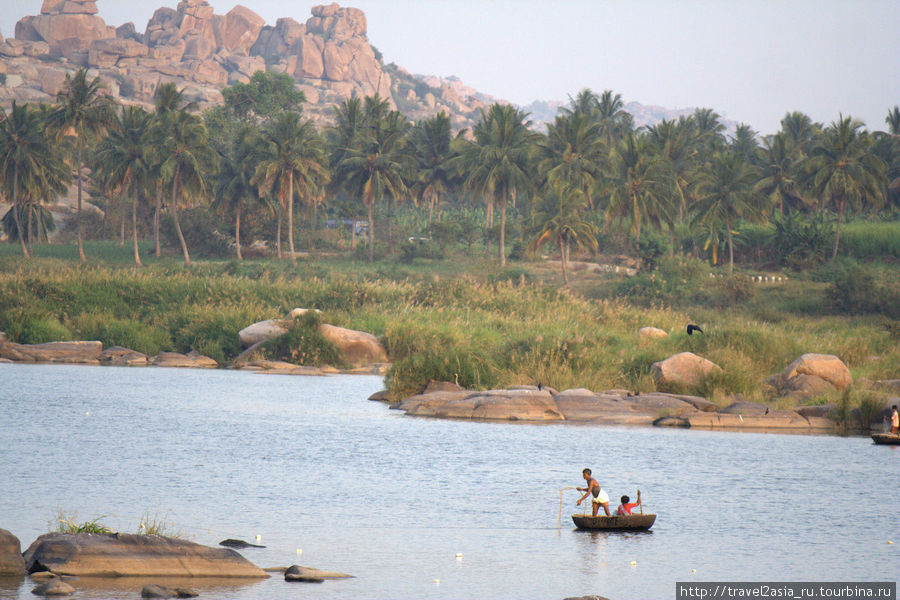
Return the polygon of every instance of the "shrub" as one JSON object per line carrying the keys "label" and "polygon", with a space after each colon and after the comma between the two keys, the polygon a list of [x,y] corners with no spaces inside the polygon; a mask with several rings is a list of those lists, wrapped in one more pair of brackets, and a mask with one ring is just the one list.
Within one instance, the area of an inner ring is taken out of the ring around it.
{"label": "shrub", "polygon": [[77,523],[77,513],[68,514],[60,510],[55,519],[50,521],[51,530],[60,533],[82,533],[105,534],[114,533],[114,531],[99,521],[105,516],[99,516],[92,520],[81,523]]}
{"label": "shrub", "polygon": [[[232,252],[230,246],[232,242],[231,238],[224,232],[228,232],[228,225],[221,222],[221,216],[205,207],[182,209],[179,213],[179,221],[183,235],[187,243],[189,252],[205,256],[229,256]],[[181,250],[181,245],[170,213],[161,220],[160,235],[166,246]]]}
{"label": "shrub", "polygon": [[294,319],[286,333],[264,344],[265,352],[276,359],[300,365],[321,366],[326,364],[341,368],[347,366],[340,353],[333,343],[326,339],[320,330],[320,315],[314,311],[309,311]]}
{"label": "shrub", "polygon": [[73,327],[81,339],[99,340],[106,346],[122,346],[152,356],[172,347],[172,339],[168,332],[157,326],[151,325],[134,320],[116,318],[109,312],[81,314],[73,319]]}
{"label": "shrub", "polygon": [[68,341],[73,339],[72,332],[55,316],[46,312],[39,311],[35,312],[21,309],[8,312],[2,324],[10,339],[23,344],[37,344],[58,341]]}
{"label": "shrub", "polygon": [[824,213],[807,217],[795,212],[789,212],[774,221],[775,229],[772,241],[774,255],[778,262],[791,268],[800,271],[814,267],[823,263],[833,245],[834,237],[834,229],[831,223],[827,221]]}

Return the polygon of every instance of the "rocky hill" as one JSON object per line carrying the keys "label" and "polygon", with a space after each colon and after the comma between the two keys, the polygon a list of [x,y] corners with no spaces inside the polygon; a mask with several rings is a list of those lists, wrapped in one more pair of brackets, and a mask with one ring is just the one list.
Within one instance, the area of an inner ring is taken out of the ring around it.
{"label": "rocky hill", "polygon": [[156,11],[141,34],[131,22],[117,28],[107,25],[98,12],[96,0],[43,0],[40,14],[22,18],[15,27],[15,39],[0,39],[0,103],[7,106],[14,99],[20,102],[52,102],[67,73],[86,66],[103,79],[111,94],[125,104],[151,104],[158,84],[173,81],[201,108],[223,102],[221,88],[240,82],[248,82],[253,73],[260,70],[291,75],[307,98],[306,112],[318,120],[328,120],[333,105],[348,97],[381,94],[415,120],[444,110],[452,116],[455,128],[471,125],[486,100],[467,96],[452,85],[438,81],[428,84],[393,65],[385,67],[367,37],[365,14],[361,10],[332,4],[312,7],[310,18],[302,24],[290,18],[279,18],[273,27],[250,9],[239,5],[224,15],[217,15],[206,0],[181,0],[175,9],[163,7]]}
{"label": "rocky hill", "polygon": [[[83,66],[103,79],[110,94],[124,104],[152,105],[154,94],[160,83],[173,82],[202,109],[223,102],[222,89],[228,85],[247,82],[256,70],[289,74],[307,98],[306,113],[320,123],[330,121],[333,106],[348,97],[379,94],[414,121],[446,111],[455,129],[472,126],[479,118],[479,110],[496,100],[465,85],[459,79],[411,74],[393,63],[384,64],[378,51],[368,42],[365,14],[360,10],[335,4],[314,6],[309,19],[302,24],[290,18],[279,18],[273,27],[249,8],[238,5],[224,15],[217,15],[206,0],[181,0],[175,8],[158,8],[141,34],[131,22],[118,27],[108,26],[98,12],[96,0],[43,0],[40,15],[26,16],[15,25],[15,39],[0,39],[0,106],[17,102],[52,102],[68,74]],[[638,126],[681,113],[632,103],[625,107],[635,115]],[[535,129],[552,120],[561,102],[537,102],[527,107]]]}

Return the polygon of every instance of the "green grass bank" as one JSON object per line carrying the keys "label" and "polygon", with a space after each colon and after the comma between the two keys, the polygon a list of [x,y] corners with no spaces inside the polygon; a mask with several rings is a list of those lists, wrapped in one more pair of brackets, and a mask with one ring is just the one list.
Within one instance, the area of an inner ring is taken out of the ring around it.
{"label": "green grass bank", "polygon": [[[322,321],[375,334],[383,341],[393,366],[385,381],[395,399],[416,392],[431,379],[454,381],[472,389],[541,383],[561,389],[571,388],[653,390],[649,365],[679,351],[693,351],[720,365],[725,373],[693,391],[723,404],[738,392],[749,400],[766,401],[764,379],[807,351],[838,355],[851,369],[855,378],[888,379],[899,378],[900,346],[896,322],[877,311],[847,312],[834,303],[835,277],[803,277],[772,284],[754,284],[746,274],[732,278],[712,277],[702,262],[679,259],[663,260],[656,271],[628,279],[612,274],[574,273],[573,292],[558,287],[559,273],[540,263],[519,263],[504,272],[474,260],[365,264],[344,258],[312,259],[298,262],[252,261],[203,261],[188,271],[176,259],[154,259],[138,270],[117,257],[118,248],[88,246],[92,261],[84,266],[55,248],[56,257],[0,256],[0,328],[13,342],[28,343],[92,338],[152,355],[164,350],[196,350],[227,365],[240,351],[237,331],[258,320],[283,317],[292,307],[320,308]],[[640,341],[635,332],[642,326],[660,327],[671,334],[663,340]],[[687,322],[699,323],[706,333],[688,337],[685,332]],[[328,354],[311,352],[308,361]]]}

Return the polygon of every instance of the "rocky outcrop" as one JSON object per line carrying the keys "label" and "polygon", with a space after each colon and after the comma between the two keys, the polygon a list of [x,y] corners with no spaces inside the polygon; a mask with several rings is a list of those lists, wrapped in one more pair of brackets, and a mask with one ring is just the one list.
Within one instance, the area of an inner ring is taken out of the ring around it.
{"label": "rocky outcrop", "polygon": [[218,363],[213,359],[209,357],[192,350],[191,352],[184,354],[173,352],[162,352],[151,359],[150,364],[160,367],[187,368],[218,368]]}
{"label": "rocky outcrop", "polygon": [[21,551],[21,547],[19,539],[9,531],[4,529],[0,529],[0,576],[22,576],[26,573],[25,564]]}
{"label": "rocky outcrop", "polygon": [[53,578],[41,584],[32,589],[32,593],[39,596],[54,597],[67,596],[72,594],[76,591],[74,587],[58,578]]}
{"label": "rocky outcrop", "polygon": [[95,0],[44,0],[40,15],[23,17],[16,25],[14,37],[18,40],[48,43],[50,54],[57,57],[63,57],[73,62],[80,63],[83,59],[94,41],[116,37],[116,28],[107,26],[103,19],[97,16],[97,6]]}
{"label": "rocky outcrop", "polygon": [[[377,94],[415,121],[446,111],[454,128],[471,127],[479,116],[478,110],[493,101],[450,78],[428,83],[391,64],[386,68],[367,38],[366,16],[361,10],[331,4],[311,7],[311,16],[304,24],[289,18],[277,19],[275,26],[266,26],[263,18],[247,7],[238,5],[222,16],[205,0],[180,0],[175,8],[163,7],[156,10],[142,33],[131,23],[112,28],[99,16],[95,0],[44,0],[40,15],[25,16],[17,23],[15,40],[0,40],[1,72],[7,75],[6,86],[0,86],[0,104],[8,104],[14,99],[20,102],[50,102],[58,92],[65,74],[87,66],[104,81],[109,94],[130,104],[151,106],[159,82],[174,82],[201,110],[223,102],[223,86],[249,82],[255,71],[289,74],[306,97],[303,113],[322,124],[331,121],[333,105],[351,97]],[[48,60],[47,54],[60,60]]]}
{"label": "rocky outcrop", "polygon": [[706,378],[713,374],[722,372],[721,368],[705,358],[696,355],[690,352],[681,352],[661,361],[651,364],[651,372],[658,389],[670,389],[674,387],[695,387],[701,385]]}
{"label": "rocky outcrop", "polygon": [[142,353],[126,348],[119,346],[113,346],[103,350],[99,357],[100,363],[115,366],[146,366],[148,363],[148,357]]}
{"label": "rocky outcrop", "polygon": [[386,350],[376,337],[370,333],[353,330],[326,324],[320,324],[320,330],[323,336],[336,347],[345,361],[352,367],[359,367],[388,362]]}
{"label": "rocky outcrop", "polygon": [[184,588],[172,588],[156,584],[151,584],[144,587],[141,592],[141,598],[191,598],[196,597],[200,594],[192,590]]}
{"label": "rocky outcrop", "polygon": [[267,574],[231,549],[210,547],[179,539],[153,535],[113,534],[73,534],[51,533],[40,536],[26,551],[24,555],[27,572],[48,571],[61,575],[87,576],[166,576],[267,578]]}
{"label": "rocky outcrop", "polygon": [[738,429],[761,430],[822,431],[830,431],[834,429],[834,423],[829,419],[817,417],[804,417],[793,411],[775,411],[768,414],[743,415],[739,414],[715,413],[695,413],[679,417],[665,417],[656,421],[653,425],[662,426],[687,427],[705,429]]}
{"label": "rocky outcrop", "polygon": [[394,407],[411,415],[447,418],[501,420],[546,421],[560,421],[565,419],[548,391],[514,390],[490,390],[481,392],[463,391],[442,391],[414,396],[403,401]]}
{"label": "rocky outcrop", "polygon": [[667,337],[668,333],[665,331],[655,327],[647,326],[639,329],[637,333],[638,337],[642,339],[658,339]]}
{"label": "rocky outcrop", "polygon": [[238,335],[242,347],[249,348],[256,345],[276,338],[287,333],[290,325],[290,320],[282,319],[270,319],[263,321],[257,322],[250,325],[239,331]]}
{"label": "rocky outcrop", "polygon": [[292,565],[284,572],[284,579],[287,581],[320,583],[328,579],[338,579],[351,578],[355,576],[344,573],[335,571],[327,571],[314,568],[297,565]]}
{"label": "rocky outcrop", "polygon": [[98,341],[73,341],[71,342],[53,342],[32,345],[9,342],[0,343],[0,358],[5,358],[12,361],[27,362],[58,363],[99,364],[100,355],[102,351],[102,343]]}
{"label": "rocky outcrop", "polygon": [[853,384],[852,376],[848,368],[838,357],[831,355],[808,353],[801,356],[788,365],[782,372],[766,380],[771,385],[782,395],[792,395],[799,398],[819,396],[835,390],[843,390]]}

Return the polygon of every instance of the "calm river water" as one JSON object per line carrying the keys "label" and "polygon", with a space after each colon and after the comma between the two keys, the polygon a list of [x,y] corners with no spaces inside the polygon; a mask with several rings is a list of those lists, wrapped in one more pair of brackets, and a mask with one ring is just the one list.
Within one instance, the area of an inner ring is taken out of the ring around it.
{"label": "calm river water", "polygon": [[[353,579],[313,584],[288,584],[280,576],[254,583],[190,582],[202,597],[231,599],[364,598],[528,598],[548,600],[596,593],[616,599],[675,597],[675,581],[897,581],[900,568],[900,450],[872,444],[869,438],[710,432],[668,429],[443,421],[409,417],[365,399],[383,386],[380,377],[292,377],[245,372],[0,364],[0,526],[14,532],[26,548],[61,511],[100,521],[123,532],[135,532],[144,513],[164,517],[172,529],[211,546],[225,538],[260,539],[266,548],[241,551],[261,567],[299,564],[356,575]],[[558,525],[561,487],[581,485],[580,472],[588,465],[614,500],[641,487],[647,511],[659,514],[652,532],[639,534],[589,533],[574,530],[569,515],[578,496],[572,489],[563,492],[562,522]],[[78,598],[135,598],[146,581],[76,582]],[[31,598],[31,580],[0,581],[0,598]]]}

